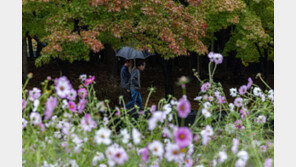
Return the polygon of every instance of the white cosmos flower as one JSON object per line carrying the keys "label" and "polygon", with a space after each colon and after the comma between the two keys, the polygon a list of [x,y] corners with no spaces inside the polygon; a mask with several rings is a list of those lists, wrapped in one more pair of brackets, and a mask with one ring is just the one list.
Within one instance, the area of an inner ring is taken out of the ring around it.
{"label": "white cosmos flower", "polygon": [[181,152],[180,148],[177,144],[169,143],[168,143],[165,148],[166,150],[165,157],[169,162],[174,161],[175,163],[179,163],[180,162],[184,159],[185,155],[185,154]]}
{"label": "white cosmos flower", "polygon": [[268,98],[271,100],[275,99],[274,98],[274,91],[272,89],[268,91]]}
{"label": "white cosmos flower", "polygon": [[230,96],[235,97],[237,96],[237,88],[231,88],[230,91]]}
{"label": "white cosmos flower", "polygon": [[100,164],[99,167],[107,167],[107,165],[105,164]]}
{"label": "white cosmos flower", "polygon": [[202,114],[206,117],[204,118],[208,118],[211,117],[211,113],[205,108],[203,109],[202,110]]}
{"label": "white cosmos flower", "polygon": [[33,103],[34,109],[33,107],[33,112],[36,112],[40,103],[41,102],[37,99],[36,100],[35,99]]}
{"label": "white cosmos flower", "polygon": [[249,156],[247,152],[243,150],[239,151],[237,155],[239,158],[240,159],[245,160],[243,161],[247,161],[249,158]]}
{"label": "white cosmos flower", "polygon": [[235,107],[233,103],[230,103],[229,106],[231,112],[235,111],[234,110],[234,106]]}
{"label": "white cosmos flower", "polygon": [[31,112],[30,117],[31,124],[35,125],[39,125],[41,123],[42,119],[39,113],[35,112]]}
{"label": "white cosmos flower", "polygon": [[210,110],[211,104],[210,102],[205,102],[203,105],[205,109]]}
{"label": "white cosmos flower", "polygon": [[259,95],[260,97],[261,92],[262,92],[260,88],[259,87],[255,87],[253,90],[253,94],[258,97]]}
{"label": "white cosmos flower", "polygon": [[163,106],[163,110],[165,114],[169,114],[172,110],[171,105],[170,104],[166,104]]}
{"label": "white cosmos flower", "polygon": [[196,101],[198,101],[202,99],[202,96],[198,96],[193,99]]}
{"label": "white cosmos flower", "polygon": [[238,159],[235,164],[235,167],[245,167],[247,162],[247,161],[242,160],[244,159]]}
{"label": "white cosmos flower", "polygon": [[210,125],[207,125],[205,129],[201,131],[201,135],[204,136],[212,136],[214,134],[213,129]]}
{"label": "white cosmos flower", "polygon": [[62,102],[62,108],[64,109],[68,107],[68,103],[67,99],[63,99]]}
{"label": "white cosmos flower", "polygon": [[115,161],[115,164],[122,165],[128,160],[128,155],[124,149],[124,148],[120,146],[121,147],[118,147],[113,150],[113,154],[111,155],[111,159],[114,163]]}
{"label": "white cosmos flower", "polygon": [[174,115],[170,114],[168,116],[168,121],[171,122],[173,120],[173,116]]}
{"label": "white cosmos flower", "polygon": [[139,144],[141,141],[141,133],[135,128],[133,128],[132,131],[133,142],[136,144]]}
{"label": "white cosmos flower", "polygon": [[102,128],[97,131],[96,130],[95,140],[97,143],[98,144],[102,144],[102,143],[106,145],[112,144],[110,143],[112,142],[110,138],[112,131],[107,128],[103,127]]}
{"label": "white cosmos flower", "polygon": [[226,160],[227,160],[228,157],[226,152],[224,151],[220,151],[219,153],[219,157],[218,162],[221,163],[222,163]]}
{"label": "white cosmos flower", "polygon": [[163,145],[160,141],[156,140],[153,141],[153,142],[148,145],[148,149],[153,153],[151,154],[159,157],[163,157],[162,156],[164,152]]}
{"label": "white cosmos flower", "polygon": [[127,129],[126,128],[122,130],[121,129],[120,133],[122,136],[123,137],[122,140],[123,143],[126,144],[128,143],[130,138],[130,134],[129,134]]}

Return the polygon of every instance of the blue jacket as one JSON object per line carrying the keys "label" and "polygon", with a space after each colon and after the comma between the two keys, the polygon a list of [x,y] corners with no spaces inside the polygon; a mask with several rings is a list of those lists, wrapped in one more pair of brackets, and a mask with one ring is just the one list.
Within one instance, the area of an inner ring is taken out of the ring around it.
{"label": "blue jacket", "polygon": [[137,68],[135,69],[131,72],[130,83],[130,88],[133,89],[139,89],[141,88],[140,81],[140,70]]}
{"label": "blue jacket", "polygon": [[128,72],[128,67],[124,65],[123,65],[121,69],[120,75],[121,83],[121,87],[124,89],[129,89],[129,82],[131,75],[129,71]]}

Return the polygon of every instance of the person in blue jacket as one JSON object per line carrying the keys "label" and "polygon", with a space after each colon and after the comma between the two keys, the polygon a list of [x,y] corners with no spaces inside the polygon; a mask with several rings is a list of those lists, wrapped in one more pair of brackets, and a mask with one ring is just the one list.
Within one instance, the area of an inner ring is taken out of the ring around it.
{"label": "person in blue jacket", "polygon": [[133,63],[133,60],[125,60],[124,64],[121,69],[120,75],[121,85],[122,90],[121,93],[123,96],[125,101],[130,101],[131,97],[129,82],[130,78],[131,75],[129,71],[129,67],[131,67]]}
{"label": "person in blue jacket", "polygon": [[143,71],[145,69],[146,63],[143,61],[139,61],[138,63],[137,61],[136,67],[131,73],[130,81],[129,83],[131,94],[131,100],[126,106],[127,109],[133,108],[135,104],[135,102],[140,109],[141,110],[143,110],[142,99],[139,90],[141,88],[140,79],[140,71]]}

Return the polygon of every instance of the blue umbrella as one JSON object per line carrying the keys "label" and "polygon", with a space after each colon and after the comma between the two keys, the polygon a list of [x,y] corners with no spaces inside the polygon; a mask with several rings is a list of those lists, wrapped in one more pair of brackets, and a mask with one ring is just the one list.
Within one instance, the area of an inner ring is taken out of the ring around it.
{"label": "blue umbrella", "polygon": [[155,54],[151,54],[147,52],[149,51],[146,50],[142,52],[143,51],[138,51],[131,47],[123,47],[123,48],[118,51],[117,50],[116,56],[121,57],[122,57],[128,60],[131,59],[145,59],[150,56]]}

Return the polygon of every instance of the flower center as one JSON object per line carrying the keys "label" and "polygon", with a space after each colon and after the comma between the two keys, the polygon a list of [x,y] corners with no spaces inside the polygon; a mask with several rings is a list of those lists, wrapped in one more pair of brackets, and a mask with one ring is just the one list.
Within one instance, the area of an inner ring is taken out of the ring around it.
{"label": "flower center", "polygon": [[71,103],[70,108],[72,108],[73,110],[74,107]]}
{"label": "flower center", "polygon": [[182,148],[180,151],[180,152],[185,153],[186,149],[185,151],[185,148]]}
{"label": "flower center", "polygon": [[105,138],[104,134],[102,134],[101,137],[104,138]]}
{"label": "flower center", "polygon": [[154,150],[155,152],[159,150],[155,147]]}
{"label": "flower center", "polygon": [[62,87],[61,85],[60,90],[62,90],[63,92],[64,88],[63,85]]}
{"label": "flower center", "polygon": [[184,111],[185,108],[183,104],[181,107],[182,112],[183,111]]}
{"label": "flower center", "polygon": [[116,156],[118,158],[122,155],[119,153],[117,153]]}
{"label": "flower center", "polygon": [[178,150],[174,150],[173,153],[175,155],[179,154],[178,153]]}
{"label": "flower center", "polygon": [[183,135],[182,133],[180,136],[180,139],[184,139],[185,137],[184,133]]}

